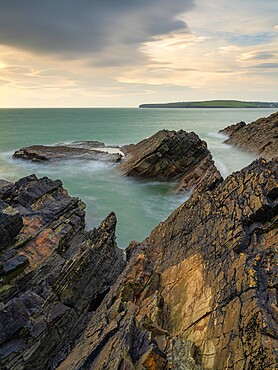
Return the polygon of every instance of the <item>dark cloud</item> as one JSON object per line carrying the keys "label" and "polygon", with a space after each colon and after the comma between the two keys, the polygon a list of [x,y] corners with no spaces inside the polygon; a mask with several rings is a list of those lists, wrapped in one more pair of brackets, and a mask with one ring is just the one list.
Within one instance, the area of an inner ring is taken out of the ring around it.
{"label": "dark cloud", "polygon": [[261,63],[259,64],[250,66],[250,68],[269,69],[277,69],[278,67],[278,63]]}
{"label": "dark cloud", "polygon": [[274,53],[270,52],[258,52],[256,53],[252,56],[249,58],[247,59],[252,60],[266,60],[271,59],[276,57],[276,55]]}
{"label": "dark cloud", "polygon": [[[96,54],[109,50],[115,54],[110,56],[113,63],[125,63],[125,59],[129,60],[126,47],[130,47],[129,54],[133,52],[139,44],[150,39],[156,35],[163,34],[178,30],[186,29],[186,23],[177,20],[177,15],[191,8],[195,0],[78,0],[49,0],[45,1],[33,0],[0,0],[0,44],[10,45],[41,53],[53,53],[65,57],[71,57],[75,58],[90,53]],[[122,58],[121,62],[117,56]],[[120,52],[124,49],[124,53]]]}

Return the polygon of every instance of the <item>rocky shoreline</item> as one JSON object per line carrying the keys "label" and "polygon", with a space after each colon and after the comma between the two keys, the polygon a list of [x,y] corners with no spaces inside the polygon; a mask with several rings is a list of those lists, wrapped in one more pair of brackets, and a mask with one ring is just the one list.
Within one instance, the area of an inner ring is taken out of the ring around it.
{"label": "rocky shoreline", "polygon": [[0,356],[2,369],[57,369],[164,369],[177,368],[200,369],[222,369],[226,366],[236,369],[271,368],[275,366],[275,339],[277,333],[275,291],[275,266],[277,231],[277,162],[258,160],[241,171],[234,173],[212,190],[197,191],[164,222],[157,226],[143,243],[132,242],[126,251],[127,262],[115,242],[116,215],[110,213],[97,230],[84,232],[84,205],[80,200],[68,196],[60,181],[30,176],[1,188],[1,230],[1,312],[0,319],[1,335]]}
{"label": "rocky shoreline", "polygon": [[261,118],[252,123],[248,124],[242,121],[236,124],[229,126],[219,132],[229,136],[225,143],[233,145],[239,148],[256,154],[261,156],[266,159],[270,159],[278,157],[278,112],[275,113],[265,118]]}
{"label": "rocky shoreline", "polygon": [[194,132],[161,130],[152,136],[138,143],[115,148],[116,153],[111,153],[104,143],[94,141],[76,142],[67,145],[47,146],[40,145],[27,147],[15,151],[12,157],[38,162],[42,162],[65,159],[82,159],[106,161],[117,164],[120,173],[126,176],[131,176],[137,178],[150,178],[160,180],[168,180],[177,182],[177,186],[176,191],[188,191],[196,187],[213,188],[222,178],[220,173],[216,167],[206,143],[197,136]]}
{"label": "rocky shoreline", "polygon": [[[118,168],[127,175],[174,178],[182,189],[188,189],[188,184],[196,188],[190,198],[170,215],[166,221],[160,223],[143,242],[132,241],[125,251],[118,248],[116,242],[116,214],[110,213],[99,227],[89,231],[85,230],[85,205],[80,199],[69,196],[59,180],[29,176],[14,183],[0,181],[0,370],[35,369],[153,370],[182,369],[194,370],[251,369],[273,369],[277,363],[278,320],[277,315],[277,265],[278,165],[277,160],[258,159],[245,168],[232,174],[223,180],[214,165],[210,152],[196,134],[163,130],[137,144],[121,148],[125,155]],[[213,177],[206,177],[211,165]]]}

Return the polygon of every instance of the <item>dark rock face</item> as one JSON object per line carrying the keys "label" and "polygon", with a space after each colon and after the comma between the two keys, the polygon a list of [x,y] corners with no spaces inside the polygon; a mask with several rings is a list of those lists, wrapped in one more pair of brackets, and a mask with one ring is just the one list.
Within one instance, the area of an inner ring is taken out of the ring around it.
{"label": "dark rock face", "polygon": [[233,145],[241,149],[249,151],[261,156],[267,159],[271,159],[278,156],[278,112],[265,118],[261,118],[247,125],[246,123],[242,122],[230,126],[220,131],[220,133],[224,133],[230,137],[224,142]]}
{"label": "dark rock face", "polygon": [[178,190],[188,190],[194,186],[196,187],[201,186],[203,189],[212,188],[222,179],[220,174],[215,166],[210,152],[207,147],[206,143],[199,138],[196,134],[192,132],[188,133],[182,130],[176,131],[161,130],[151,137],[140,142],[134,145],[130,145],[122,148],[126,156],[125,160],[118,166],[125,175],[130,176],[148,178],[155,178],[161,180],[179,180]]}
{"label": "dark rock face", "polygon": [[93,142],[87,141],[89,142],[77,142],[67,145],[48,146],[42,145],[36,145],[19,149],[13,155],[14,158],[20,158],[22,159],[40,162],[57,160],[62,159],[82,159],[93,160],[106,161],[110,162],[115,163],[121,160],[122,155],[117,153],[111,153],[105,152],[105,146],[102,151],[95,150],[92,148],[100,148],[103,143],[92,141]]}
{"label": "dark rock face", "polygon": [[32,175],[2,189],[0,197],[0,275],[1,282],[0,291],[0,369],[54,369],[69,351],[123,269],[125,264],[122,251],[117,248],[115,241],[116,218],[113,212],[103,221],[99,228],[88,232],[84,231],[84,204],[78,199],[69,196],[60,181],[53,181],[47,178],[38,179]]}
{"label": "dark rock face", "polygon": [[193,369],[273,369],[277,363],[277,300],[277,263],[275,259],[277,255],[277,163],[258,160],[246,168],[229,176],[225,181],[213,190],[204,193],[196,192],[164,222],[159,224],[143,243],[132,242],[127,251],[128,264],[95,313],[73,350],[59,366],[58,370],[75,369]]}
{"label": "dark rock face", "polygon": [[3,202],[0,198],[0,249],[1,249],[6,246],[13,241],[16,236],[17,236],[23,225],[22,217],[20,215],[18,211],[14,208],[10,206],[5,202]]}

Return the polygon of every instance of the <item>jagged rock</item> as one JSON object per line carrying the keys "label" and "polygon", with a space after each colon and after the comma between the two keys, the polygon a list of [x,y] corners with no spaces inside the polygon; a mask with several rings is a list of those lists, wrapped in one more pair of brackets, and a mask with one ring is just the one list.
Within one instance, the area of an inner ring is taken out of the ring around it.
{"label": "jagged rock", "polygon": [[212,188],[222,180],[221,175],[215,166],[210,152],[207,147],[206,143],[203,141],[193,132],[188,133],[182,130],[178,131],[161,130],[149,138],[142,141],[134,145],[130,145],[122,148],[126,156],[124,161],[118,166],[125,175],[130,176],[148,178],[153,178],[161,180],[174,180],[179,182],[176,190],[189,190],[193,187],[201,187],[204,189]]}
{"label": "jagged rock", "polygon": [[165,221],[159,224],[143,243],[132,242],[127,251],[127,266],[100,305],[74,348],[58,368],[59,370],[78,369],[122,369],[209,369],[220,370],[228,368],[233,370],[250,369],[275,369],[277,362],[277,260],[277,171],[277,163],[258,160],[241,171],[234,173],[212,191],[196,192]]}
{"label": "jagged rock", "polygon": [[6,188],[1,200],[20,212],[24,225],[12,244],[2,250],[0,261],[1,286],[0,339],[0,364],[3,369],[53,369],[134,370],[155,369],[220,370],[228,368],[235,370],[275,368],[277,363],[277,194],[278,163],[274,161],[257,160],[243,170],[234,173],[212,190],[194,192],[190,199],[173,212],[165,222],[160,223],[142,243],[132,242],[126,251],[126,267],[121,252],[115,245],[115,215],[111,213],[96,231],[84,232],[84,206],[80,200],[69,197],[59,182],[30,176]]}
{"label": "jagged rock", "polygon": [[277,112],[265,118],[261,118],[249,124],[242,122],[229,126],[219,132],[229,136],[225,143],[233,145],[241,149],[249,151],[261,156],[267,159],[271,159],[278,156],[278,112]]}
{"label": "jagged rock", "polygon": [[116,217],[112,212],[102,223],[99,228],[88,232],[84,231],[84,204],[78,199],[69,196],[60,181],[53,181],[47,178],[38,179],[34,174],[22,179],[15,183],[5,187],[0,195],[0,225],[5,224],[5,228],[0,228],[1,253],[0,258],[0,368],[8,370],[22,369],[31,370],[55,369],[60,361],[65,357],[108,292],[111,286],[124,268],[123,251],[117,248],[115,240]]}
{"label": "jagged rock", "polygon": [[88,141],[86,142],[76,142],[71,144],[65,145],[48,146],[42,145],[36,145],[28,147],[22,148],[14,152],[13,158],[19,158],[39,162],[51,161],[61,159],[82,159],[91,160],[106,161],[110,162],[115,163],[121,160],[122,156],[120,153],[108,153],[104,146],[103,151],[98,150],[94,150],[94,148],[100,148],[103,143],[92,141],[93,142]]}

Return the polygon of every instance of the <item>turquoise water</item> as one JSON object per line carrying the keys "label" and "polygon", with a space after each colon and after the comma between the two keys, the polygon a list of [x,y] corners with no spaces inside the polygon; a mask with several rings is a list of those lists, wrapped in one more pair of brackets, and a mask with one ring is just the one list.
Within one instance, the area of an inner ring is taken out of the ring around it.
{"label": "turquoise water", "polygon": [[218,167],[224,177],[232,172],[246,166],[254,159],[253,155],[242,152],[232,147],[222,143],[223,137],[217,133],[219,129],[242,120],[248,122],[253,121],[260,117],[268,116],[276,110],[269,109],[123,109],[110,109],[99,108],[94,109],[0,109],[0,177],[12,181],[35,172],[36,176],[48,176],[54,179],[60,178],[71,195],[80,197],[87,205],[87,227],[90,228],[98,225],[105,216],[112,210],[116,212],[118,220],[117,233],[117,239],[119,246],[126,247],[132,239],[140,241],[146,237],[154,226],[164,219],[179,205],[187,199],[186,195],[173,195],[174,184],[161,183],[156,181],[137,181],[133,179],[122,177],[112,165],[90,161],[65,161],[52,164],[36,164],[12,159],[12,153],[21,147],[36,144],[51,144],[68,142],[76,140],[96,140],[103,141],[109,145],[121,145],[136,142],[153,134],[160,129],[167,129],[195,131],[202,139],[206,140]]}

